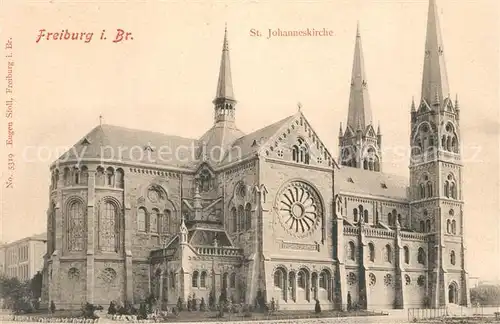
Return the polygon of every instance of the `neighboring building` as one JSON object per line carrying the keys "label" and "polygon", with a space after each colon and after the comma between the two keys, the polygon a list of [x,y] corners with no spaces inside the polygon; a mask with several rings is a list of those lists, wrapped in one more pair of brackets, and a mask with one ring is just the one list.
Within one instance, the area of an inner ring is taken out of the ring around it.
{"label": "neighboring building", "polygon": [[[349,300],[365,308],[440,307],[450,303],[468,305],[469,301],[463,232],[462,166],[460,153],[459,105],[450,99],[435,0],[430,0],[421,100],[411,106],[411,142],[413,147],[409,179],[382,173],[382,133],[374,129],[369,102],[360,35],[356,34],[356,41],[347,127],[340,135],[340,168],[301,111],[245,136],[236,125],[236,102],[232,86],[227,33],[224,38],[220,70],[214,106],[214,125],[197,140],[108,125],[99,125],[82,138],[66,155],[51,166],[52,179],[48,215],[48,250],[44,275],[44,301],[54,301],[58,308],[79,307],[84,301],[107,306],[111,300],[139,303],[152,293],[170,305],[193,294],[207,301],[211,290],[217,298],[223,293],[237,301],[253,304],[259,293],[269,301],[274,298],[282,309],[313,309],[317,298],[324,309],[345,307]],[[165,157],[165,146],[178,154]],[[196,154],[190,155],[186,148],[196,146]]]}
{"label": "neighboring building", "polygon": [[42,271],[44,263],[44,257],[47,247],[46,248],[47,236],[45,233],[24,238],[10,243],[5,243],[0,246],[0,274],[6,275],[8,277],[17,277],[20,281],[30,280],[38,271]]}

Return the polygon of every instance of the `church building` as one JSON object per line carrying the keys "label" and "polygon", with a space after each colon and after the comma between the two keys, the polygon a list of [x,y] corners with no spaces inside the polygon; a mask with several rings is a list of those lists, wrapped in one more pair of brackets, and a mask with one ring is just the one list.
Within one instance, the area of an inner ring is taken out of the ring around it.
{"label": "church building", "polygon": [[[374,124],[368,92],[368,84],[359,29],[356,34],[347,122],[339,131],[339,156],[332,156],[301,111],[249,134],[238,129],[236,98],[233,91],[227,30],[224,36],[217,89],[213,103],[214,125],[198,138],[188,138],[103,124],[94,128],[51,166],[50,200],[47,216],[47,253],[45,257],[43,298],[46,304],[53,301],[58,309],[80,308],[85,302],[106,306],[110,301],[140,303],[152,294],[169,307],[194,295],[208,302],[211,293],[217,298],[223,294],[237,303],[254,304],[257,296],[275,300],[281,310],[313,309],[317,299],[323,309],[344,309],[348,303],[366,309],[381,309],[419,307],[438,308],[449,304],[470,305],[465,256],[462,185],[464,181],[460,149],[460,106],[450,95],[436,0],[429,0],[421,98],[409,107],[411,124],[409,178],[383,172],[382,130]],[[177,152],[164,157],[164,147]]]}

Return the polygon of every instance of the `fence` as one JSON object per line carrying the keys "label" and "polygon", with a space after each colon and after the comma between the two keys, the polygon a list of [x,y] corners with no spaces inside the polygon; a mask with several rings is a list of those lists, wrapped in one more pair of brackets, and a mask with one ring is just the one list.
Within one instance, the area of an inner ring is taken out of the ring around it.
{"label": "fence", "polygon": [[441,307],[443,308],[409,308],[408,311],[408,321],[411,322],[415,320],[431,319],[438,318],[446,316],[448,316],[448,312],[446,307]]}

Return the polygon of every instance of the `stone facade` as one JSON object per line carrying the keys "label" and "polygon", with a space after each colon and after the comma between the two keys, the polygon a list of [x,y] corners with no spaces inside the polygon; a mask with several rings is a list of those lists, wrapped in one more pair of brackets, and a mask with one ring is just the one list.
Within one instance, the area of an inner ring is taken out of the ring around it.
{"label": "stone facade", "polygon": [[[231,81],[227,35],[224,40],[213,127],[197,140],[107,125],[98,125],[51,167],[52,179],[47,223],[48,239],[44,276],[44,301],[54,301],[58,308],[76,308],[84,302],[107,305],[110,301],[140,303],[152,294],[160,300],[162,307],[195,297],[208,303],[210,297],[231,299],[238,303],[254,304],[259,295],[270,301],[274,299],[281,309],[313,309],[317,299],[324,309],[339,309],[351,306],[372,309],[415,307],[438,307],[453,303],[465,305],[469,303],[463,234],[462,166],[457,148],[459,144],[459,105],[444,97],[430,104],[424,91],[419,109],[412,107],[412,155],[409,180],[382,172],[381,128],[375,134],[368,102],[360,36],[358,31],[348,121],[346,132],[340,131],[340,168],[300,110],[296,114],[245,136],[236,126],[234,97]],[[428,38],[433,40],[436,17],[435,2],[430,0]],[[177,155],[161,159],[164,147],[175,149]],[[430,40],[426,48],[432,60],[437,45]],[[191,152],[180,152],[185,147],[193,147]],[[423,74],[444,73],[431,70]],[[350,152],[357,155],[343,159]]]}

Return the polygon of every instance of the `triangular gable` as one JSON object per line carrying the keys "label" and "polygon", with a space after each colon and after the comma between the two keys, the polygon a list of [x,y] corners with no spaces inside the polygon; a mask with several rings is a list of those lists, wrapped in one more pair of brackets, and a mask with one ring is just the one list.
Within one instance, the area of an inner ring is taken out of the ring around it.
{"label": "triangular gable", "polygon": [[425,100],[426,99],[422,99],[421,103],[418,110],[419,113],[427,112],[432,110],[431,108]]}
{"label": "triangular gable", "polygon": [[354,131],[351,127],[352,126],[347,125],[346,128],[346,130],[344,134],[344,137],[350,137],[354,136],[355,132]]}
{"label": "triangular gable", "polygon": [[206,170],[209,172],[211,177],[214,177],[215,175],[215,173],[213,169],[208,162],[204,161],[200,164],[200,165],[195,173],[198,175],[203,171]]}
{"label": "triangular gable", "polygon": [[374,129],[372,125],[370,125],[372,124],[368,125],[365,131],[365,136],[372,137],[376,137],[376,134]]}
{"label": "triangular gable", "polygon": [[316,133],[310,125],[310,124],[301,111],[299,111],[287,122],[282,125],[273,135],[269,137],[265,144],[261,146],[258,152],[259,155],[266,156],[272,146],[273,147],[278,146],[278,143],[293,130],[304,133],[309,138],[311,151],[322,152],[322,154],[318,154],[318,156],[324,157],[327,166],[335,165],[338,169],[338,165],[324,144],[319,138]]}

